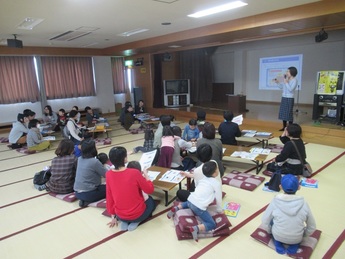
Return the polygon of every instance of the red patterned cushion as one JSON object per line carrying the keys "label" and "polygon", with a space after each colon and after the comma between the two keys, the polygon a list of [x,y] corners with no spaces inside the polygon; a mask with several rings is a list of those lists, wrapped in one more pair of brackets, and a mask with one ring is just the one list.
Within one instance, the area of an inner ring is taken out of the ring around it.
{"label": "red patterned cushion", "polygon": [[[176,233],[178,240],[193,239],[192,235],[189,230],[189,227],[197,225],[201,223],[200,219],[194,215],[190,209],[182,209],[177,211],[174,217],[174,222]],[[216,223],[216,227],[214,230],[206,232],[200,232],[198,235],[199,238],[205,238],[218,236],[229,235],[231,230],[229,228],[231,225],[226,215],[222,213],[218,214],[216,211],[216,206],[211,206],[207,209],[212,216]]]}
{"label": "red patterned cushion", "polygon": [[16,149],[16,151],[23,154],[27,154],[27,155],[36,153],[36,151],[34,150],[28,150],[28,148],[26,147],[22,147],[24,148],[20,148]]}
{"label": "red patterned cushion", "polygon": [[6,137],[0,137],[0,142],[3,143],[8,143],[9,141],[10,140]]}
{"label": "red patterned cushion", "polygon": [[228,185],[239,188],[247,190],[252,191],[265,180],[265,178],[260,176],[243,173],[242,173],[238,171],[234,170],[230,173],[229,173],[222,178],[222,183]]}
{"label": "red patterned cushion", "polygon": [[[305,258],[310,258],[311,255],[317,244],[321,234],[321,230],[316,230],[308,237],[304,237],[297,252],[297,254],[292,255],[288,255],[291,257],[304,259]],[[262,243],[275,250],[275,247],[272,239],[272,235],[267,232],[262,226],[259,226],[250,236],[254,238],[256,240]]]}
{"label": "red patterned cushion", "polygon": [[270,177],[273,175],[273,172],[266,170],[262,172],[264,173],[263,174]]}
{"label": "red patterned cushion", "polygon": [[51,192],[49,192],[50,197],[51,196],[67,202],[75,202],[73,201],[77,200],[76,196],[74,192],[67,194],[58,194]]}
{"label": "red patterned cushion", "polygon": [[106,208],[106,199],[101,199],[103,200],[98,201],[88,204],[89,207]]}
{"label": "red patterned cushion", "polygon": [[96,146],[105,145],[110,145],[112,142],[111,138],[107,138],[101,139],[96,138],[95,140]]}

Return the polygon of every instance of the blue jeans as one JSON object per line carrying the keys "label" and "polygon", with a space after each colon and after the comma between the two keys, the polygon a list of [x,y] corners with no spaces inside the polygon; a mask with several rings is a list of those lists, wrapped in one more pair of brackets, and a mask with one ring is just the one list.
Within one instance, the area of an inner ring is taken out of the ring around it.
{"label": "blue jeans", "polygon": [[205,226],[206,231],[208,231],[212,230],[216,228],[216,224],[214,220],[207,210],[202,210],[197,207],[190,202],[188,201],[181,203],[181,205],[183,209],[190,208],[196,216],[199,216],[202,222]]}
{"label": "blue jeans", "polygon": [[80,200],[88,202],[95,202],[104,199],[106,196],[106,185],[99,185],[96,190],[85,192],[75,192],[77,198]]}
{"label": "blue jeans", "polygon": [[156,205],[152,197],[150,195],[149,198],[145,201],[146,207],[146,208],[142,215],[136,219],[132,220],[128,220],[122,219],[118,217],[118,219],[122,221],[123,222],[131,223],[132,222],[141,222],[152,216],[152,212],[155,210],[156,206]]}

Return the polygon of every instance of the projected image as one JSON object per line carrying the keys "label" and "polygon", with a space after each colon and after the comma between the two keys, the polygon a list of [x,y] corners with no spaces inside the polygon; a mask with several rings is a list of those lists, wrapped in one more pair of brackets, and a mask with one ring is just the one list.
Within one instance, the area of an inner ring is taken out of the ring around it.
{"label": "projected image", "polygon": [[290,56],[280,56],[276,57],[260,58],[259,84],[259,90],[279,90],[278,84],[275,81],[276,78],[280,82],[284,82],[284,75],[289,67],[296,67],[298,71],[297,78],[299,85],[300,90],[301,83],[302,67],[302,63],[303,55],[292,55]]}
{"label": "projected image", "polygon": [[272,69],[267,69],[267,87],[270,88],[276,88],[277,86],[276,79],[280,82],[282,82],[284,78],[284,75],[287,69],[288,68],[284,68],[278,69],[280,68],[276,68]]}

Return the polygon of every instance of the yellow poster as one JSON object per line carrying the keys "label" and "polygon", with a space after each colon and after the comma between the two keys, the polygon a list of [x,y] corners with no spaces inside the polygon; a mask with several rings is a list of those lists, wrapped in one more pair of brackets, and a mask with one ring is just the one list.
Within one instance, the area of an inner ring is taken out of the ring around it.
{"label": "yellow poster", "polygon": [[320,71],[319,73],[319,77],[317,90],[317,94],[336,94],[336,90],[338,78],[339,71]]}

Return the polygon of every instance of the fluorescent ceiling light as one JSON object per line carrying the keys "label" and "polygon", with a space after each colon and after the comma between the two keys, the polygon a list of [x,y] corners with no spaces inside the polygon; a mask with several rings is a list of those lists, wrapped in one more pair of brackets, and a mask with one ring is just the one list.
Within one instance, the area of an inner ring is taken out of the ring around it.
{"label": "fluorescent ceiling light", "polygon": [[44,19],[29,17],[25,18],[17,27],[18,29],[31,30],[40,23],[44,20]]}
{"label": "fluorescent ceiling light", "polygon": [[171,48],[180,48],[182,46],[178,45],[171,45],[167,47]]}
{"label": "fluorescent ceiling light", "polygon": [[241,1],[236,1],[230,3],[218,6],[208,9],[201,11],[188,15],[188,17],[198,18],[214,14],[226,11],[244,6],[248,5],[248,4]]}
{"label": "fluorescent ceiling light", "polygon": [[126,37],[139,33],[141,33],[149,30],[147,29],[137,29],[129,31],[119,34],[119,36],[123,36]]}
{"label": "fluorescent ceiling light", "polygon": [[283,28],[278,28],[274,29],[270,29],[269,31],[276,33],[283,32],[287,31],[287,29]]}

